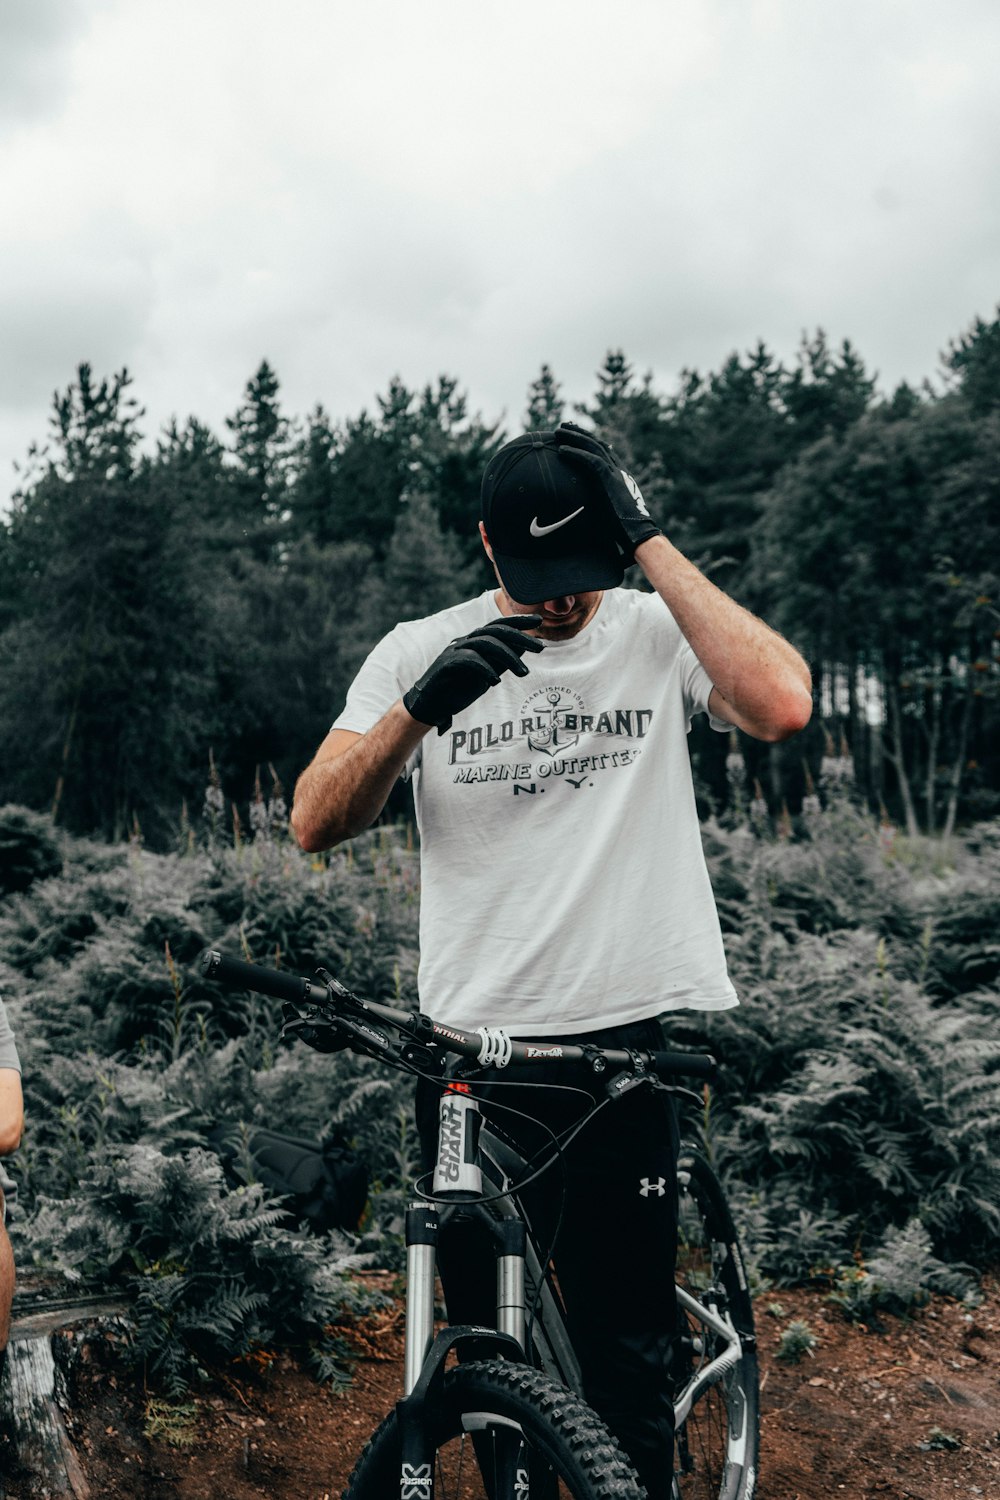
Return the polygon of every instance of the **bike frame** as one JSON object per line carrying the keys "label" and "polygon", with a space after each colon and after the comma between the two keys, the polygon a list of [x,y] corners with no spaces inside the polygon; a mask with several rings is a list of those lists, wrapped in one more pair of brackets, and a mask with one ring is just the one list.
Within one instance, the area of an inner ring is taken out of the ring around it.
{"label": "bike frame", "polygon": [[[495,1329],[454,1330],[457,1337],[483,1337],[493,1333],[513,1342],[526,1359],[530,1320],[532,1343],[545,1370],[578,1394],[583,1395],[581,1374],[558,1302],[541,1262],[539,1252],[511,1188],[526,1164],[517,1152],[483,1126],[479,1106],[464,1088],[452,1086],[443,1093],[439,1104],[438,1154],[433,1179],[434,1196],[450,1198],[454,1205],[438,1209],[423,1201],[411,1204],[406,1221],[407,1270],[404,1390],[408,1397],[420,1382],[434,1343],[435,1250],[440,1226],[457,1210],[482,1222],[493,1239],[497,1263],[497,1312]],[[698,1398],[739,1362],[744,1348],[728,1313],[711,1306],[677,1285],[678,1306],[724,1342],[721,1351],[678,1392],[674,1402],[675,1425],[682,1426]]]}
{"label": "bike frame", "polygon": [[[201,962],[204,978],[276,997],[283,1002],[282,1038],[298,1038],[324,1052],[346,1046],[414,1074],[442,1079],[434,1192],[409,1206],[406,1217],[407,1267],[405,1393],[397,1408],[401,1442],[400,1500],[421,1500],[433,1492],[433,1435],[428,1432],[428,1412],[440,1412],[446,1359],[453,1349],[477,1359],[532,1362],[536,1353],[545,1375],[580,1395],[582,1382],[557,1295],[517,1199],[515,1184],[525,1180],[528,1165],[503,1137],[482,1128],[479,1109],[465,1082],[444,1082],[445,1054],[457,1055],[478,1072],[556,1058],[587,1067],[612,1102],[638,1087],[669,1087],[668,1077],[713,1078],[715,1059],[702,1054],[560,1045],[545,1048],[513,1038],[502,1028],[484,1026],[471,1033],[418,1013],[363,1000],[321,968],[313,979],[261,967],[208,949]],[[739,1247],[726,1228],[723,1241],[711,1240],[711,1284],[700,1296],[678,1284],[676,1294],[683,1327],[678,1336],[687,1382],[673,1400],[680,1449],[687,1420],[698,1400],[752,1349],[752,1333],[742,1340],[728,1312],[728,1293],[717,1266],[733,1262],[742,1294],[746,1289]],[[497,1311],[494,1327],[452,1326],[434,1335],[435,1252],[441,1220],[459,1206],[463,1213],[481,1219],[493,1241],[497,1262]],[[747,1425],[738,1412],[727,1424],[727,1462],[745,1468],[748,1446]],[[478,1411],[471,1417],[521,1433],[519,1422]],[[512,1492],[520,1493],[521,1469],[511,1469]],[[516,1442],[503,1462],[518,1465]],[[756,1476],[749,1469],[749,1496]]]}

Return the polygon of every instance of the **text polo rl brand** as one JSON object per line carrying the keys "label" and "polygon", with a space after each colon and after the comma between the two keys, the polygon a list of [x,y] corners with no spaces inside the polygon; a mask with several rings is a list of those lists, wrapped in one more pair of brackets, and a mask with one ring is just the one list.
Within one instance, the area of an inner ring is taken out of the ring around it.
{"label": "text polo rl brand", "polygon": [[[532,714],[495,723],[490,722],[467,729],[453,729],[450,734],[449,763],[454,765],[459,754],[473,756],[531,740],[538,732],[549,730],[550,724],[544,714]],[[653,709],[628,708],[608,710],[598,713],[558,712],[558,725],[566,734],[576,736],[585,734],[642,739],[647,733],[653,714]]]}

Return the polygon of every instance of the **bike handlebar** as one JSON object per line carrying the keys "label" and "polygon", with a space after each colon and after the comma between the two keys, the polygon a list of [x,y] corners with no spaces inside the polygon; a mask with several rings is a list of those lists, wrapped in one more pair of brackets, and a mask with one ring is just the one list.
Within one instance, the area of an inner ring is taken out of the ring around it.
{"label": "bike handlebar", "polygon": [[388,1024],[418,1045],[432,1044],[486,1067],[501,1069],[511,1064],[558,1061],[588,1065],[595,1074],[611,1068],[654,1071],[661,1079],[682,1076],[710,1081],[716,1076],[717,1064],[711,1055],[663,1050],[643,1052],[548,1042],[543,1038],[516,1040],[502,1028],[482,1027],[470,1032],[434,1021],[432,1017],[360,999],[327,974],[313,980],[230,957],[215,950],[207,950],[201,961],[202,975],[229,988],[244,988],[308,1008],[299,1018],[303,1023],[346,1024],[350,1037],[363,1050],[374,1048],[383,1055],[393,1044],[376,1022]]}
{"label": "bike handlebar", "polygon": [[218,982],[228,988],[244,988],[292,1003],[308,1003],[326,999],[326,987],[288,972],[276,970],[231,957],[216,950],[208,950],[202,955],[201,968],[204,977]]}

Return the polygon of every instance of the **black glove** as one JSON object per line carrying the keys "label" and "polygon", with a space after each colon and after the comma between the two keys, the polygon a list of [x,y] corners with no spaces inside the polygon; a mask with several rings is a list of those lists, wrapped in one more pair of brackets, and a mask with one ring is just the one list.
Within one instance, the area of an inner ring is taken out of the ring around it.
{"label": "black glove", "polygon": [[634,477],[618,465],[611,448],[573,422],[564,422],[556,429],[555,436],[560,457],[570,463],[585,466],[595,477],[608,502],[612,534],[630,560],[634,560],[635,548],[643,542],[662,533],[653,521]]}
{"label": "black glove", "polygon": [[436,727],[441,735],[449,728],[454,714],[459,713],[499,682],[501,673],[509,670],[520,676],[528,675],[528,666],[520,659],[525,651],[540,652],[543,648],[542,642],[526,634],[541,624],[540,615],[508,616],[483,626],[451,642],[403,697],[404,708],[419,722]]}

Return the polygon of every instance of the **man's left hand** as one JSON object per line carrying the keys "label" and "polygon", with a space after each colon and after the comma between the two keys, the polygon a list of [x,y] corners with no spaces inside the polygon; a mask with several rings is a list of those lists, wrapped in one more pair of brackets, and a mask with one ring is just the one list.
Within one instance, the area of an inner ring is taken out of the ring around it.
{"label": "man's left hand", "polygon": [[584,466],[596,477],[600,490],[608,501],[612,532],[630,559],[634,558],[635,548],[651,538],[663,534],[653,521],[635,479],[617,464],[611,449],[598,439],[574,423],[566,422],[557,427],[555,434],[559,455],[569,463]]}

